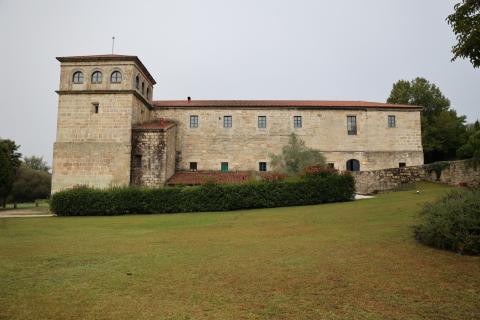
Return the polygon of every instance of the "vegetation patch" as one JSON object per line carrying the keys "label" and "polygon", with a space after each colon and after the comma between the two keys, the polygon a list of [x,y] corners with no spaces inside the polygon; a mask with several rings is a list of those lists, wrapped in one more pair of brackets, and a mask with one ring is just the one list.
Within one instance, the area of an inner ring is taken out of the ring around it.
{"label": "vegetation patch", "polygon": [[423,243],[442,249],[454,251],[463,254],[469,254],[480,255],[480,189],[454,190],[435,203],[426,205],[421,213],[422,223],[415,228],[416,237]]}
{"label": "vegetation patch", "polygon": [[214,211],[226,211],[244,209],[294,206],[346,201],[354,200],[355,186],[354,178],[350,174],[345,174],[318,172],[320,173],[309,173],[295,181],[288,181],[260,182],[235,185],[221,185],[209,184],[192,187],[143,188],[133,187],[115,188],[102,190],[85,187],[80,187],[56,193],[52,196],[51,209],[55,214],[63,216],[94,215],[112,215],[142,213],[168,213]]}

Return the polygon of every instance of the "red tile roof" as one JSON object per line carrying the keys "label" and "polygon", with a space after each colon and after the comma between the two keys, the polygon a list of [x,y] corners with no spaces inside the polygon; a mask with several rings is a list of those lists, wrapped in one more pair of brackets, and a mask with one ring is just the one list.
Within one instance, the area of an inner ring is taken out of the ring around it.
{"label": "red tile roof", "polygon": [[235,184],[247,182],[252,175],[252,172],[230,172],[208,171],[201,171],[197,172],[178,172],[167,181],[167,185],[198,185],[205,184],[209,182],[220,184]]}
{"label": "red tile roof", "polygon": [[61,62],[87,62],[110,61],[134,61],[140,68],[146,76],[152,83],[152,84],[156,84],[156,82],[149,72],[137,56],[129,55],[107,54],[102,55],[93,55],[75,56],[57,57],[56,59]]}
{"label": "red tile roof", "polygon": [[209,107],[262,107],[275,108],[279,107],[308,108],[384,108],[419,109],[423,107],[418,106],[394,104],[360,101],[338,101],[316,100],[192,100],[191,101],[185,100],[165,100],[153,101],[153,106],[156,107]]}

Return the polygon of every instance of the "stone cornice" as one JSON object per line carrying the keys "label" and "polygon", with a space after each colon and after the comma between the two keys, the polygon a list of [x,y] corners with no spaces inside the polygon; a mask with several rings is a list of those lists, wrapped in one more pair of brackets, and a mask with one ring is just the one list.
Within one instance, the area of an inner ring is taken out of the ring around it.
{"label": "stone cornice", "polygon": [[132,94],[140,100],[151,110],[153,107],[142,95],[135,90],[56,90],[55,92],[59,95],[64,95],[85,94]]}

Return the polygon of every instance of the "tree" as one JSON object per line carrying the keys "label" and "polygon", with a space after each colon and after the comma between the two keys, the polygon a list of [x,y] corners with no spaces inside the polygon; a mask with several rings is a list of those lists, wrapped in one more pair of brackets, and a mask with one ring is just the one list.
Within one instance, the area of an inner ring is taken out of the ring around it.
{"label": "tree", "polygon": [[25,166],[34,170],[39,170],[48,172],[50,168],[47,164],[47,162],[42,158],[44,157],[38,157],[33,155],[29,157],[27,155],[24,159],[24,164]]}
{"label": "tree", "polygon": [[465,116],[458,116],[455,110],[450,108],[450,102],[436,85],[423,78],[417,78],[411,81],[401,80],[394,84],[390,96],[386,102],[391,103],[423,106],[421,119],[422,133],[422,143],[424,150],[425,163],[428,163],[441,160],[451,160],[456,158],[457,150],[466,140]]}
{"label": "tree", "polygon": [[455,12],[447,17],[447,21],[452,27],[457,39],[457,44],[453,46],[452,51],[454,55],[452,62],[458,58],[468,58],[475,68],[480,67],[480,1],[476,0],[463,0],[454,6]]}
{"label": "tree", "polygon": [[49,197],[51,188],[51,175],[44,170],[34,170],[22,164],[18,170],[14,180],[10,196],[14,203],[21,202],[31,202],[40,199],[44,199]]}
{"label": "tree", "polygon": [[471,128],[467,142],[462,146],[458,150],[457,154],[459,158],[466,159],[473,158],[480,161],[480,126],[478,120]]}
{"label": "tree", "polygon": [[394,84],[390,96],[387,100],[388,103],[403,104],[422,106],[423,107],[422,114],[426,117],[430,119],[434,116],[440,114],[441,112],[449,110],[450,106],[450,100],[444,96],[439,88],[434,84],[432,84],[424,78],[418,77],[410,82],[405,80],[400,80]]}
{"label": "tree", "polygon": [[292,133],[289,138],[289,143],[282,148],[282,153],[278,155],[270,155],[272,167],[277,171],[290,175],[297,175],[303,172],[304,168],[313,165],[325,166],[325,158],[320,151],[309,148],[306,146],[304,141],[297,137],[296,133]]}
{"label": "tree", "polygon": [[17,170],[20,165],[21,154],[17,152],[19,146],[14,143],[16,142],[9,140],[0,140],[0,200],[2,200],[3,207],[6,207],[6,200],[11,191],[15,175]]}

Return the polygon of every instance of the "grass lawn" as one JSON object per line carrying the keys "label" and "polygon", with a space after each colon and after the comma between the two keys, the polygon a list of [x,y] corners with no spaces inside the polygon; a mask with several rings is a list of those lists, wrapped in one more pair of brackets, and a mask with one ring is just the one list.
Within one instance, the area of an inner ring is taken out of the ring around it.
{"label": "grass lawn", "polygon": [[383,194],[374,199],[353,202],[311,206],[215,213],[102,217],[0,218],[0,319],[480,319],[480,257],[462,256],[420,245],[412,238],[412,228],[421,205],[442,195],[448,187],[423,183],[417,187],[424,191],[419,196],[412,190]]}

